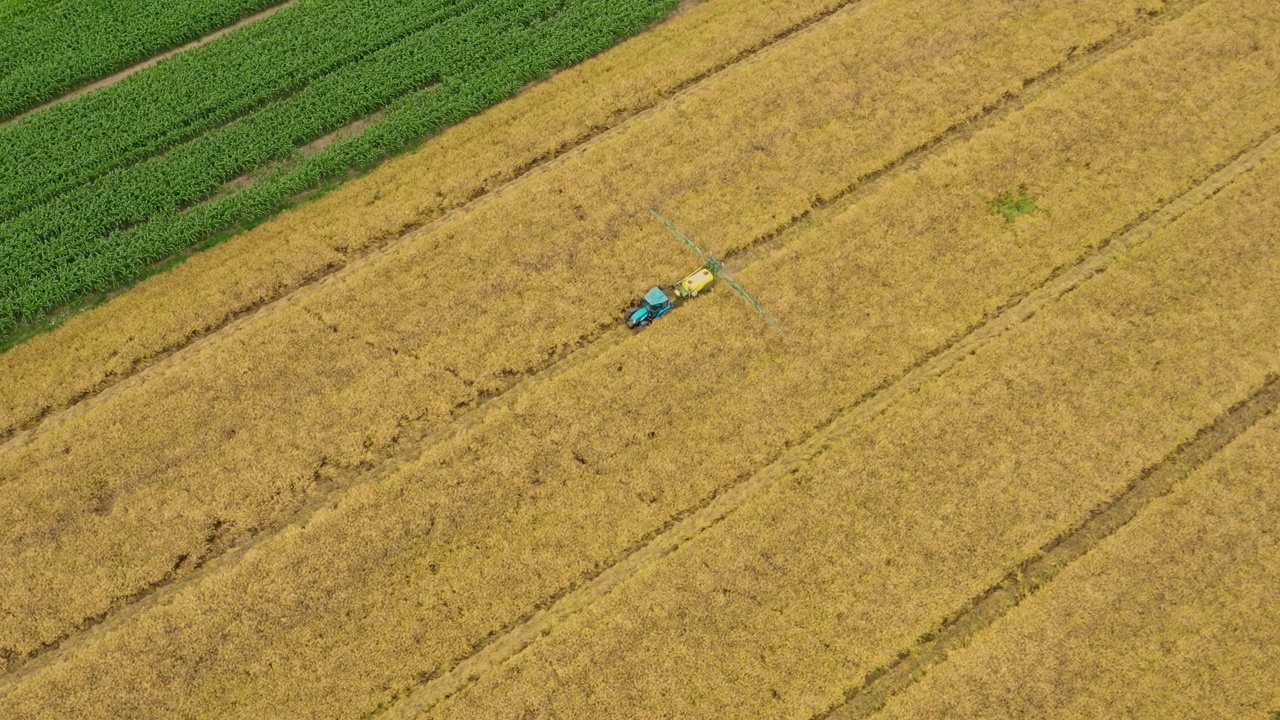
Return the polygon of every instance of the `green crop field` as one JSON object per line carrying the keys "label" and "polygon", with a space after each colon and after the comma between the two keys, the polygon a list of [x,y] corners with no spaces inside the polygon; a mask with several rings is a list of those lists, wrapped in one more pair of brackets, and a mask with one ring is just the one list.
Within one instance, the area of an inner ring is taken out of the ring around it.
{"label": "green crop field", "polygon": [[[9,26],[17,26],[17,21],[30,16],[57,5],[60,0],[0,0],[0,27]],[[24,26],[30,24],[24,22]]]}
{"label": "green crop field", "polygon": [[[144,273],[149,266],[220,231],[265,217],[297,193],[403,149],[408,143],[497,102],[531,80],[593,54],[672,9],[675,0],[639,0],[619,3],[602,0],[408,0],[379,4],[371,22],[352,22],[375,9],[358,3],[300,5],[106,89],[0,130],[0,304],[0,334],[86,296],[110,291]],[[384,113],[361,131],[331,142],[318,152],[299,154],[296,149],[377,111]]]}
{"label": "green crop field", "polygon": [[[59,4],[18,1],[0,8],[0,119],[10,117],[77,86],[146,58],[162,50],[190,41],[276,3],[282,0],[137,0],[129,2],[114,0],[65,0]],[[53,5],[42,12],[41,5]]]}
{"label": "green crop field", "polygon": [[147,157],[299,90],[311,81],[419,30],[455,15],[476,0],[404,0],[375,14],[370,0],[356,4],[321,2],[302,4],[103,89],[49,109],[0,130],[0,219],[7,219],[110,170]]}

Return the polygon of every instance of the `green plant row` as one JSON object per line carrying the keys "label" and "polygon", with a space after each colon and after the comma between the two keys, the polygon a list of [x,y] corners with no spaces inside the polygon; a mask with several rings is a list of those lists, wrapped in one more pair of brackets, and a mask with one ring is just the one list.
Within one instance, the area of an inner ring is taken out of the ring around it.
{"label": "green plant row", "polygon": [[128,3],[117,0],[67,0],[58,6],[0,29],[0,117],[9,117],[83,84],[129,66],[165,50],[189,42],[276,3],[281,0],[134,0]]}
{"label": "green plant row", "polygon": [[143,162],[117,170],[0,225],[0,294],[14,291],[52,268],[72,261],[101,236],[202,199],[223,184],[270,161],[288,158],[296,148],[381,108],[413,90],[441,83],[462,84],[484,75],[493,55],[525,52],[542,40],[548,15],[556,12],[558,0],[491,0],[468,13],[429,28],[316,81],[298,93]]}
{"label": "green plant row", "polygon": [[58,4],[61,0],[0,0],[0,26],[10,26],[16,24],[20,20],[47,10]]}
{"label": "green plant row", "polygon": [[305,0],[297,5],[224,36],[204,46],[177,55],[112,86],[51,107],[0,129],[0,221],[105,173],[159,152],[299,89],[312,80],[475,6],[482,0]]}
{"label": "green plant row", "polygon": [[[460,38],[454,52],[486,59],[482,71],[457,80],[446,76],[440,85],[422,88],[389,105],[385,116],[356,136],[340,139],[292,167],[267,176],[253,184],[184,210],[169,208],[143,224],[90,241],[55,265],[39,263],[39,250],[33,248],[29,263],[43,269],[27,275],[23,283],[0,295],[0,334],[10,334],[21,324],[37,320],[57,308],[97,293],[109,292],[143,275],[156,263],[231,228],[259,221],[275,213],[294,196],[355,169],[367,168],[427,134],[457,122],[509,96],[525,84],[557,68],[574,64],[639,30],[673,10],[677,0],[549,0],[545,2],[516,3],[532,13],[513,14],[504,32],[482,38]],[[25,264],[4,272],[22,272]]]}

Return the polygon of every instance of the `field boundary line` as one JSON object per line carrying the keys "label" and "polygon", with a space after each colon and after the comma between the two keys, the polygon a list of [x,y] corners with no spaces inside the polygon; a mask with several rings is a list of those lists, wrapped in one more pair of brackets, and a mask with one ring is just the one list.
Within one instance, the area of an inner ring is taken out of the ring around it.
{"label": "field boundary line", "polygon": [[176,54],[202,46],[238,29],[268,17],[295,4],[300,0],[285,0],[278,4],[264,9],[243,18],[232,24],[181,45],[159,53],[107,76],[72,89],[8,119],[0,122],[0,127],[17,122],[57,104],[65,102],[93,91],[111,86],[138,72],[147,69]]}
{"label": "field boundary line", "polygon": [[662,560],[782,479],[794,473],[898,401],[939,378],[982,347],[1108,268],[1118,256],[1137,246],[1199,204],[1205,202],[1280,148],[1280,128],[1235,156],[1197,184],[1156,211],[1120,230],[1074,263],[1054,271],[1047,280],[1034,289],[1011,299],[997,310],[923,358],[898,377],[885,382],[842,409],[803,442],[786,450],[777,459],[752,475],[720,489],[623,553],[621,558],[554,597],[504,633],[491,639],[446,671],[428,679],[392,709],[392,717],[406,717],[425,712],[519,654],[552,629],[605,596],[646,567]]}
{"label": "field boundary line", "polygon": [[[378,256],[389,252],[411,237],[429,232],[467,211],[472,204],[490,195],[497,195],[529,175],[585,149],[602,138],[663,107],[706,81],[815,26],[841,11],[872,0],[843,0],[839,4],[778,32],[723,61],[686,79],[649,102],[614,113],[606,123],[589,127],[576,137],[517,166],[501,177],[484,180],[466,198],[443,207],[434,214],[412,221],[359,249],[303,275],[297,284],[282,287],[279,292],[228,312],[221,318],[152,353],[135,359],[127,370],[109,375],[92,388],[79,393],[66,402],[49,407],[5,432],[0,432],[0,453],[29,442],[32,437],[61,424],[73,411],[90,409],[99,399],[143,383],[212,343],[214,339],[235,333],[253,317],[296,302],[300,295],[357,269]],[[128,292],[127,286],[114,294]]]}
{"label": "field boundary line", "polygon": [[[614,322],[607,323],[552,351],[546,360],[508,384],[504,389],[458,404],[451,419],[425,432],[410,429],[423,418],[408,418],[400,424],[414,435],[392,445],[377,464],[338,468],[343,480],[325,481],[329,489],[299,508],[295,514],[218,553],[194,559],[189,574],[171,573],[150,585],[118,599],[119,605],[101,614],[86,618],[79,627],[24,657],[7,660],[8,670],[0,674],[0,697],[50,660],[49,656],[69,652],[161,602],[197,580],[234,564],[248,549],[294,525],[303,524],[321,507],[340,501],[345,492],[387,476],[434,445],[481,421],[496,400],[512,401],[535,383],[540,384],[619,345],[631,335]],[[1007,94],[925,142],[861,176],[828,197],[817,197],[810,207],[738,249],[724,254],[725,264],[737,272],[784,244],[784,234],[840,201],[849,203],[884,179],[913,170],[926,159],[1024,107],[1070,77],[1146,35],[1157,25],[1175,18],[1205,0],[1184,0],[1177,12],[1160,16],[1137,28],[1119,31],[1024,82],[1021,94]],[[628,550],[633,550],[713,500],[717,493],[679,514]],[[297,302],[295,297],[283,297],[278,307],[288,307]],[[110,396],[85,402],[80,413]],[[119,391],[142,381],[130,379]],[[546,602],[553,602],[564,594],[563,590]],[[332,277],[324,277],[317,284],[330,282]],[[865,400],[875,389],[858,400]]]}
{"label": "field boundary line", "polygon": [[1082,523],[1047,543],[1037,555],[1026,559],[999,581],[945,620],[939,629],[920,638],[914,646],[902,651],[891,663],[869,672],[861,685],[846,691],[844,701],[817,715],[815,719],[859,720],[873,716],[894,696],[910,688],[933,667],[945,661],[950,653],[969,645],[973,639],[1057,577],[1059,573],[1120,530],[1156,500],[1167,495],[1216,454],[1280,406],[1280,375],[1270,374],[1262,386],[1197,432],[1154,465],[1147,467],[1120,492],[1092,511]]}

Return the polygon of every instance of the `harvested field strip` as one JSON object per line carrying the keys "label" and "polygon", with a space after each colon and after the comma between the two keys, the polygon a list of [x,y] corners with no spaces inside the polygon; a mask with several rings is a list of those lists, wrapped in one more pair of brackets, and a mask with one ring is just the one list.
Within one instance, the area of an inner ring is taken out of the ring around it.
{"label": "harvested field strip", "polygon": [[175,3],[158,0],[136,0],[126,3],[97,0],[68,0],[28,20],[0,26],[0,119],[10,118],[81,85],[181,45],[194,42],[218,29],[261,18],[268,8],[281,0],[199,0]]}
{"label": "harvested field strip", "polygon": [[179,53],[193,50],[247,25],[264,19],[286,8],[296,4],[299,0],[286,0],[271,5],[260,11],[184,44],[154,55],[149,58],[102,78],[55,96],[41,104],[26,110],[5,120],[0,120],[0,127],[23,119],[48,108],[54,104],[71,100],[84,94],[111,86],[136,73],[151,67]]}
{"label": "harvested field strip", "polygon": [[[402,712],[405,717],[428,709],[502,665],[553,628],[613,591],[616,587],[678,549],[778,483],[795,475],[801,468],[901,400],[916,393],[998,337],[1107,268],[1121,254],[1148,240],[1154,233],[1212,197],[1264,159],[1280,151],[1280,135],[1275,135],[1248,151],[1192,189],[1074,265],[972,329],[956,341],[932,353],[901,376],[872,391],[849,408],[841,410],[817,432],[766,467],[686,513],[634,551],[556,601],[552,606],[537,612],[420,690]],[[1158,478],[1135,483],[1134,498],[1142,501],[1165,480]],[[1260,393],[1261,401],[1238,417],[1254,418],[1267,411],[1270,394]],[[1099,513],[1100,522],[1110,522],[1131,506],[1118,499],[1112,503],[1117,509]],[[913,679],[915,666],[905,665],[901,671],[893,667],[894,678]],[[868,692],[882,703],[887,696],[876,690]],[[1220,448],[1227,440],[1215,445],[1208,441],[1201,447]],[[1224,427],[1235,428],[1239,421],[1223,421]],[[1280,395],[1280,389],[1268,385],[1268,392]],[[1223,431],[1215,429],[1213,437],[1227,437]],[[940,633],[936,641],[945,642],[946,633]],[[1030,582],[1018,572],[1015,579]],[[1077,542],[1063,544],[1075,549]],[[1080,532],[1093,532],[1089,525]],[[1030,560],[1025,566],[1038,566]],[[1062,556],[1053,555],[1052,563]]]}
{"label": "harvested field strip", "polygon": [[[794,717],[826,713],[852,676],[868,672],[877,691],[900,676],[900,649],[919,636],[925,647],[955,631],[954,609],[1018,566],[1025,573],[1051,572],[1121,524],[1273,408],[1280,397],[1280,309],[1259,299],[1280,291],[1280,209],[1265,200],[1280,188],[1280,161],[1274,159],[1161,229],[1148,242],[1118,256],[1105,275],[1081,286],[981,348],[961,355],[938,380],[914,388],[859,426],[804,443],[794,462],[771,465],[766,472],[776,481],[732,512],[683,521],[696,526],[677,542],[663,543],[612,592],[594,601],[576,591],[556,604],[578,605],[564,623],[517,629],[530,644],[522,653],[469,664],[473,685],[436,707],[415,695],[397,717],[593,717],[620,706],[663,717]],[[1040,645],[1024,636],[1006,646],[1006,659],[1029,645],[1038,647],[1043,674],[1052,674],[1054,643]],[[921,712],[918,717],[972,717],[963,709],[955,714]],[[968,673],[977,678],[991,665],[978,661]],[[965,611],[961,623],[980,620]],[[1043,552],[1047,560],[1023,562]]]}
{"label": "harvested field strip", "polygon": [[1274,530],[1280,517],[1279,475],[1280,419],[1273,413],[1187,479],[1168,497],[1160,500],[1079,562],[1064,570],[1053,585],[1034,595],[975,639],[972,646],[950,653],[946,664],[923,678],[908,693],[890,702],[882,718],[986,717],[1109,718],[1122,706],[1129,717],[1266,718],[1280,712],[1280,670],[1273,651],[1280,643],[1280,604],[1275,603],[1275,588],[1280,585],[1280,554]]}
{"label": "harvested field strip", "polygon": [[[319,292],[257,317],[254,325],[206,353],[0,456],[0,526],[16,552],[0,562],[13,582],[2,591],[30,621],[1,627],[1,646],[24,656],[147,588],[188,570],[180,557],[196,558],[286,522],[296,510],[325,492],[322,471],[373,464],[401,439],[405,422],[421,416],[427,424],[448,423],[454,408],[538,369],[561,348],[572,347],[601,323],[614,321],[621,301],[656,272],[673,277],[688,262],[681,247],[648,248],[654,229],[643,208],[694,178],[705,186],[672,202],[680,217],[733,216],[737,224],[719,228],[731,238],[750,238],[893,157],[892,153],[930,137],[963,107],[942,115],[921,94],[902,93],[902,78],[885,73],[883,91],[929,113],[909,113],[920,124],[871,122],[857,131],[829,118],[848,107],[801,103],[798,116],[769,118],[828,130],[775,139],[773,126],[753,127],[751,104],[736,109],[747,116],[713,143],[722,116],[705,114],[706,132],[670,146],[666,118],[656,115],[609,141],[614,149],[635,148],[675,175],[634,167],[634,150],[578,157],[512,192],[353,273]],[[990,55],[975,52],[971,72],[986,84],[966,84],[967,92],[997,97],[1022,79],[1000,77],[976,60],[1016,73],[1003,59],[1009,43],[1081,45],[1080,29],[1062,24],[1054,12],[991,21],[980,13],[973,16],[981,41],[996,43]],[[813,56],[812,48],[834,46],[817,32],[720,88],[768,106],[781,93],[794,94],[794,58]],[[828,32],[876,34],[913,8],[878,4],[840,19]],[[874,63],[921,61],[922,93],[932,85],[931,67],[949,61],[928,46],[897,35],[901,54],[880,52]],[[808,60],[814,98],[848,84],[848,73],[838,54],[821,64]],[[632,177],[641,203],[607,201],[609,183]],[[805,157],[813,174],[743,173],[743,167],[794,167],[796,157]],[[674,117],[722,104],[709,93],[673,106]],[[513,208],[518,208],[530,244],[514,247],[509,241]],[[475,267],[463,285],[443,286],[422,279],[454,277],[458,267]],[[1057,52],[1021,53],[1024,63],[1057,64]],[[733,212],[725,205],[752,196],[757,217]],[[869,98],[878,113],[900,114],[905,108]],[[941,33],[933,41],[957,51],[973,51]],[[754,143],[770,147],[772,157],[738,150]],[[849,147],[870,148],[860,163],[849,161]],[[475,287],[503,287],[508,293],[476,296]],[[71,602],[46,603],[45,593],[65,594]],[[570,281],[583,275],[602,279],[591,287]],[[95,578],[92,568],[113,567],[112,578]],[[1092,32],[1106,33],[1110,24],[1094,20]],[[877,38],[853,46],[885,48]],[[682,167],[665,161],[673,155],[685,158]],[[48,567],[64,568],[56,578],[47,577]],[[749,241],[712,245],[725,250]],[[585,220],[572,222],[577,206]],[[942,27],[953,18],[934,16]],[[450,242],[460,232],[469,242]],[[78,591],[55,588],[71,582]]]}
{"label": "harvested field strip", "polygon": [[[182,588],[131,620],[95,636],[11,686],[2,702],[79,714],[119,712],[118,702],[81,683],[137,689],[129,699],[162,714],[176,696],[205,709],[245,700],[235,712],[336,715],[377,707],[448,667],[476,644],[618,558],[680,513],[770,462],[834,414],[983,317],[1147,211],[1180,194],[1278,119],[1266,85],[1220,81],[1196,52],[1217,53],[1233,27],[1215,14],[1195,12],[1198,22],[1182,21],[1092,69],[999,126],[925,164],[787,244],[768,267],[752,266],[742,277],[788,325],[788,341],[774,346],[734,299],[715,292],[656,327],[548,384],[387,479],[354,487],[339,502],[245,553],[239,562]],[[989,198],[1024,177],[1055,214],[1055,223],[1033,215],[1011,229],[987,209]],[[148,690],[198,656],[201,670],[162,697]],[[1153,98],[1197,98],[1197,114],[1171,119]],[[350,325],[332,306],[312,307],[317,327]],[[1242,71],[1269,58],[1237,54],[1224,67]],[[850,307],[846,277],[860,276],[859,307]],[[707,453],[730,439],[752,453]],[[1207,154],[1190,160],[1167,149],[1195,145]],[[698,338],[700,354],[664,353]],[[1076,109],[1075,122],[1060,126],[1063,108]],[[474,382],[475,364],[455,368]],[[651,372],[654,357],[664,357],[662,374]],[[1113,202],[1116,187],[1131,188],[1121,202]],[[593,428],[574,421],[583,417],[601,418]],[[813,312],[783,312],[799,303]],[[1239,7],[1215,1],[1212,11]],[[854,323],[849,313],[873,313]]]}
{"label": "harvested field strip", "polygon": [[[1000,619],[1062,573],[1069,566],[1133,520],[1154,501],[1168,494],[1229,444],[1280,405],[1280,377],[1272,376],[1260,389],[1222,415],[1156,465],[1147,469],[1118,495],[1093,512],[1083,524],[1049,543],[1040,555],[1028,559],[941,624],[939,629],[923,637],[915,647],[900,653],[892,663],[869,674],[861,685],[845,692],[845,702],[818,717],[842,719],[869,718],[883,708],[890,698],[908,689],[933,668],[986,631]],[[1030,642],[1023,649],[1038,645]]]}
{"label": "harvested field strip", "polygon": [[[108,291],[132,279],[161,260],[235,224],[262,218],[293,194],[328,179],[372,163],[416,137],[462,119],[499,100],[534,78],[603,49],[601,44],[634,33],[674,7],[674,0],[537,0],[499,0],[440,23],[319,80],[287,100],[266,107],[164,155],[107,176],[0,227],[6,241],[0,259],[0,326],[12,329],[92,293]],[[340,125],[387,106],[388,115],[353,137],[345,138],[250,187],[179,212],[181,208],[204,199],[222,183],[269,160],[294,155],[297,147]]]}
{"label": "harvested field strip", "polygon": [[[897,174],[914,171],[930,158],[953,144],[969,140],[975,133],[999,123],[1010,114],[1021,110],[1072,77],[1149,34],[1161,25],[1177,18],[1202,0],[1192,0],[1187,2],[1169,2],[1164,13],[1146,16],[1147,21],[1130,31],[1120,33],[1076,51],[1060,63],[1036,76],[1024,79],[1021,92],[1007,94],[975,114],[949,127],[946,131],[906,152],[880,168],[859,177],[854,182],[828,195],[815,196],[809,207],[771,230],[756,236],[746,245],[723,256],[727,271],[739,272],[755,259],[775,250],[784,239],[785,234],[810,221],[815,213],[874,191],[879,183]],[[1215,193],[1238,175],[1249,170],[1259,160],[1275,151],[1275,138],[1268,138],[1257,146],[1250,148],[1194,189],[1183,202],[1201,202],[1200,191]],[[1179,207],[1167,207],[1142,222],[1154,228],[1184,211]]]}
{"label": "harvested field strip", "polygon": [[[106,306],[76,318],[53,334],[36,337],[0,356],[11,382],[0,400],[0,441],[33,426],[48,415],[94,397],[203,338],[233,328],[250,315],[304,286],[320,281],[428,221],[458,209],[547,164],[710,77],[820,21],[855,0],[834,3],[747,3],[713,0],[646,34],[644,44],[630,44],[568,71],[430,143],[420,152],[352,183],[318,202],[244,234],[147,282]],[[365,211],[353,218],[347,205],[355,198]],[[579,92],[577,82],[599,87],[592,93]],[[159,305],[170,310],[160,318],[152,310]]]}

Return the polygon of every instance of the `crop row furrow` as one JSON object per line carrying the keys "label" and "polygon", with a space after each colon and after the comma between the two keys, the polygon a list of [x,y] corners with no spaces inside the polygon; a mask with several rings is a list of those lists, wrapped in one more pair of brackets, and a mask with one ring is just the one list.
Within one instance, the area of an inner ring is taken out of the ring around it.
{"label": "crop row furrow", "polygon": [[81,84],[51,98],[38,105],[31,106],[22,112],[0,122],[0,127],[20,121],[47,109],[56,104],[64,103],[89,93],[107,88],[178,54],[194,50],[253,23],[259,22],[297,4],[300,0],[287,0],[269,7],[186,43],[164,51],[86,84]]}
{"label": "crop row furrow", "polygon": [[0,648],[0,695],[36,671],[56,652],[71,650],[99,634],[108,632],[189,585],[226,570],[241,560],[246,552],[288,528],[304,526],[316,512],[337,502],[350,488],[384,479],[418,458],[430,448],[447,442],[461,432],[482,422],[487,415],[500,408],[509,408],[532,389],[603,354],[629,338],[629,331],[615,323],[595,329],[576,344],[559,348],[532,370],[510,374],[501,389],[484,391],[472,399],[455,406],[450,423],[440,426],[421,417],[402,418],[396,441],[378,461],[346,466],[322,460],[314,476],[329,489],[273,526],[260,527],[247,537],[230,545],[210,544],[195,561],[183,562],[161,578],[111,602],[109,608],[81,619],[73,628],[23,653]]}

